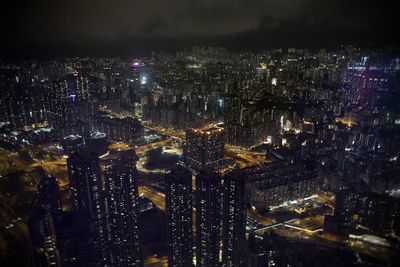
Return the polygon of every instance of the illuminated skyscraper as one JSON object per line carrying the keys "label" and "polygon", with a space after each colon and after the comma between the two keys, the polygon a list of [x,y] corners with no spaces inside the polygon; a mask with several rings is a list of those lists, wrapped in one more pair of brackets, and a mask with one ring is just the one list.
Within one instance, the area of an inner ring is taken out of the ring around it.
{"label": "illuminated skyscraper", "polygon": [[224,98],[224,122],[225,124],[229,123],[236,123],[240,122],[241,110],[241,100],[239,96],[235,94],[226,94]]}
{"label": "illuminated skyscraper", "polygon": [[224,130],[220,128],[213,125],[209,125],[201,128],[191,128],[187,129],[186,134],[186,143],[183,150],[184,158],[185,163],[189,166],[195,169],[210,168],[216,168],[223,165],[224,153]]}
{"label": "illuminated skyscraper", "polygon": [[176,166],[170,173],[166,175],[166,195],[167,227],[168,257],[169,266],[183,267],[186,266],[192,266],[192,186],[192,175],[189,170],[180,166]]}
{"label": "illuminated skyscraper", "polygon": [[109,255],[109,251],[107,247],[107,221],[106,214],[107,214],[100,168],[100,162],[98,154],[94,153],[86,148],[81,149],[81,150],[71,154],[67,160],[68,170],[71,188],[73,207],[75,210],[79,210],[86,213],[90,217],[94,227],[95,242],[95,246],[97,249],[99,264],[104,265],[108,263],[110,259]]}
{"label": "illuminated skyscraper", "polygon": [[109,246],[112,252],[112,256],[111,261],[112,265],[121,266],[143,266],[139,240],[138,215],[139,217],[138,192],[138,177],[136,167],[137,157],[133,149],[116,151],[115,156],[110,162],[110,165],[106,168],[105,175],[105,180],[107,196],[107,202],[110,237],[110,242]]}
{"label": "illuminated skyscraper", "polygon": [[196,266],[205,267],[214,267],[219,266],[220,236],[221,210],[220,206],[221,194],[221,178],[219,174],[210,170],[202,171],[196,176],[196,191],[195,195],[196,207]]}
{"label": "illuminated skyscraper", "polygon": [[234,171],[224,176],[223,193],[223,216],[222,229],[223,233],[222,237],[223,245],[223,250],[222,259],[224,266],[228,267],[231,266],[241,266],[242,262],[241,262],[243,253],[242,252],[243,243],[245,239],[246,215],[245,190],[245,181],[243,176],[238,171]]}

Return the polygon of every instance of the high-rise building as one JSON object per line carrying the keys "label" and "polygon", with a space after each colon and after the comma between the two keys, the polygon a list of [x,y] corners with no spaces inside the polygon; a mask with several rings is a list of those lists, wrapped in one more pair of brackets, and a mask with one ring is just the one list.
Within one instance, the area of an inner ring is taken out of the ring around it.
{"label": "high-rise building", "polygon": [[186,134],[186,143],[183,150],[184,158],[185,163],[189,166],[195,169],[210,168],[217,168],[223,165],[224,155],[224,131],[223,129],[213,125],[208,125],[201,128],[191,128],[187,129]]}
{"label": "high-rise building", "polygon": [[31,205],[31,211],[33,211],[37,208],[47,206],[52,213],[56,213],[62,210],[62,207],[60,197],[59,186],[57,180],[51,176],[47,176],[41,181],[38,187],[38,190]]}
{"label": "high-rise building", "polygon": [[109,263],[110,259],[109,252],[107,245],[107,233],[108,229],[107,224],[107,215],[103,184],[101,175],[100,164],[100,160],[98,154],[93,152],[86,147],[71,154],[67,160],[68,170],[70,181],[73,206],[74,210],[79,210],[85,213],[90,217],[93,224],[95,240],[95,245],[98,254],[99,264],[103,265]]}
{"label": "high-rise building", "polygon": [[54,266],[61,266],[59,254],[56,244],[56,236],[54,220],[54,216],[61,211],[61,206],[58,183],[55,178],[49,176],[44,178],[39,185],[38,190],[30,208],[28,224],[36,265],[41,267]]}
{"label": "high-rise building", "polygon": [[137,118],[133,118],[129,117],[125,118],[118,118],[104,115],[102,116],[98,116],[96,122],[94,129],[98,130],[105,133],[110,140],[117,141],[121,141],[129,143],[139,141],[143,136],[143,127]]}
{"label": "high-rise building", "polygon": [[221,226],[220,228],[221,220],[221,178],[219,174],[211,170],[202,170],[196,177],[196,191],[195,196],[196,218],[196,266],[205,267],[212,267],[219,266],[220,239]]}
{"label": "high-rise building", "polygon": [[106,199],[107,203],[109,232],[109,247],[111,251],[111,266],[143,266],[139,238],[139,232],[138,219],[139,215],[138,190],[138,176],[136,168],[137,157],[133,149],[126,149],[117,151],[114,158],[110,160],[110,164],[105,171],[105,184],[107,195]]}
{"label": "high-rise building", "polygon": [[33,250],[35,257],[36,266],[43,267],[56,266],[60,266],[60,259],[58,249],[56,245],[56,235],[54,222],[53,215],[50,211],[49,206],[37,208],[35,212],[30,214],[29,225],[30,234]]}
{"label": "high-rise building", "polygon": [[241,111],[241,100],[239,96],[235,94],[226,94],[224,98],[224,122],[225,124],[230,123],[237,123],[240,121]]}
{"label": "high-rise building", "polygon": [[359,197],[360,199],[360,195],[358,192],[350,190],[342,190],[337,193],[336,197],[335,208],[335,214],[339,219],[341,227],[340,226],[342,232],[347,233],[356,227],[356,223],[354,219],[354,214],[356,213],[358,202]]}
{"label": "high-rise building", "polygon": [[263,130],[262,117],[257,111],[256,106],[253,101],[249,101],[241,103],[236,96],[227,96],[227,105],[225,108],[224,120],[225,138],[226,142],[232,145],[238,146],[249,147],[254,145],[259,144],[263,137]]}
{"label": "high-rise building", "polygon": [[193,245],[192,236],[192,173],[187,169],[181,166],[176,166],[170,173],[166,175],[166,197],[167,227],[168,257],[169,266],[181,267],[188,266],[192,266],[192,243]]}
{"label": "high-rise building", "polygon": [[225,137],[226,142],[232,145],[246,147],[250,147],[259,144],[263,134],[262,124],[252,122],[243,124],[241,123],[234,123],[230,122],[225,124],[224,128],[226,132]]}
{"label": "high-rise building", "polygon": [[239,171],[233,171],[224,176],[223,191],[223,208],[222,237],[223,246],[222,255],[222,259],[224,266],[228,267],[231,266],[241,266],[242,262],[242,249],[245,238],[246,217],[245,186],[245,180]]}
{"label": "high-rise building", "polygon": [[107,135],[105,133],[101,132],[92,132],[85,140],[88,145],[89,148],[90,146],[90,150],[98,155],[102,155],[106,153],[107,153],[108,149]]}

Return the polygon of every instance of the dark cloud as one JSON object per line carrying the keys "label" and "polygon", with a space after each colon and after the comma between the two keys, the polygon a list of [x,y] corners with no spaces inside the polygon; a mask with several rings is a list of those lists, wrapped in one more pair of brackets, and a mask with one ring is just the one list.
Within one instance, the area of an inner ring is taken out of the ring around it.
{"label": "dark cloud", "polygon": [[84,40],[102,39],[109,40],[118,39],[122,33],[128,33],[132,36],[142,35],[147,36],[178,36],[183,34],[198,35],[216,35],[237,33],[257,28],[264,17],[267,16],[278,20],[284,18],[295,16],[298,9],[305,1],[301,0],[282,0],[278,1],[268,0],[261,1],[253,0],[145,0],[138,1],[132,0],[109,1],[105,0],[86,1],[78,0],[71,0],[69,1],[35,1],[27,6],[14,6],[12,13],[18,17],[19,30],[33,38],[37,36],[37,41],[58,40],[76,42]]}
{"label": "dark cloud", "polygon": [[17,47],[74,46],[94,44],[99,45],[125,45],[136,42],[147,42],[163,40],[168,43],[199,40],[221,40],[238,42],[237,46],[252,47],[243,39],[248,38],[249,42],[258,42],[253,46],[260,46],[270,44],[291,43],[296,44],[300,38],[313,38],[317,42],[325,39],[330,43],[333,38],[339,43],[341,38],[350,41],[374,41],[395,42],[395,32],[400,28],[396,21],[395,6],[388,1],[354,0],[185,0],[92,0],[71,0],[67,1],[39,0],[24,1],[18,0],[7,0],[1,12],[1,27],[4,37],[1,47]]}

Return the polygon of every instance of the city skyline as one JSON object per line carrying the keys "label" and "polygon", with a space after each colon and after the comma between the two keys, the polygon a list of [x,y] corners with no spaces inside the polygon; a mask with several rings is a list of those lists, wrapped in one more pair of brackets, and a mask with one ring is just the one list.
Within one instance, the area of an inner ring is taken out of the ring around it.
{"label": "city skyline", "polygon": [[[400,120],[399,82],[400,58],[385,49],[363,49],[351,46],[338,50],[278,49],[255,53],[232,52],[224,48],[195,46],[174,53],[154,52],[148,57],[130,59],[93,57],[80,57],[1,64],[1,189],[4,212],[15,210],[1,220],[3,233],[10,233],[9,239],[27,244],[10,243],[5,264],[73,266],[168,266],[221,266],[258,266],[262,264],[304,264],[314,266],[349,264],[354,260],[388,266],[397,259],[397,239],[400,223],[399,182]],[[302,257],[315,252],[336,258],[329,262],[316,258],[314,264]],[[33,251],[25,257],[14,258],[13,251]]]}

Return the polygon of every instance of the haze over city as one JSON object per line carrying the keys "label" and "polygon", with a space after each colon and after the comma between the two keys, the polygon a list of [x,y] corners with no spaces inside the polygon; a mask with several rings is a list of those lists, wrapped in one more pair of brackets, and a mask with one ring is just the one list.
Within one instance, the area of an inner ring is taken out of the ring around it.
{"label": "haze over city", "polygon": [[7,1],[1,9],[1,24],[3,35],[1,44],[3,58],[27,58],[57,56],[85,56],[89,55],[104,56],[138,56],[157,50],[173,52],[186,46],[200,45],[211,46],[221,46],[236,50],[258,50],[285,47],[301,47],[317,49],[321,47],[336,48],[343,44],[372,45],[399,45],[395,33],[400,30],[396,15],[396,5],[393,1],[380,4],[371,0],[360,1],[356,0],[348,1],[343,0],[329,1],[307,0],[250,0],[208,0],[204,1],[182,0],[164,1],[160,0],[140,1],[130,1],[120,0],[111,2],[102,0],[98,1],[69,1],[57,2],[41,0],[36,2],[14,1]]}

